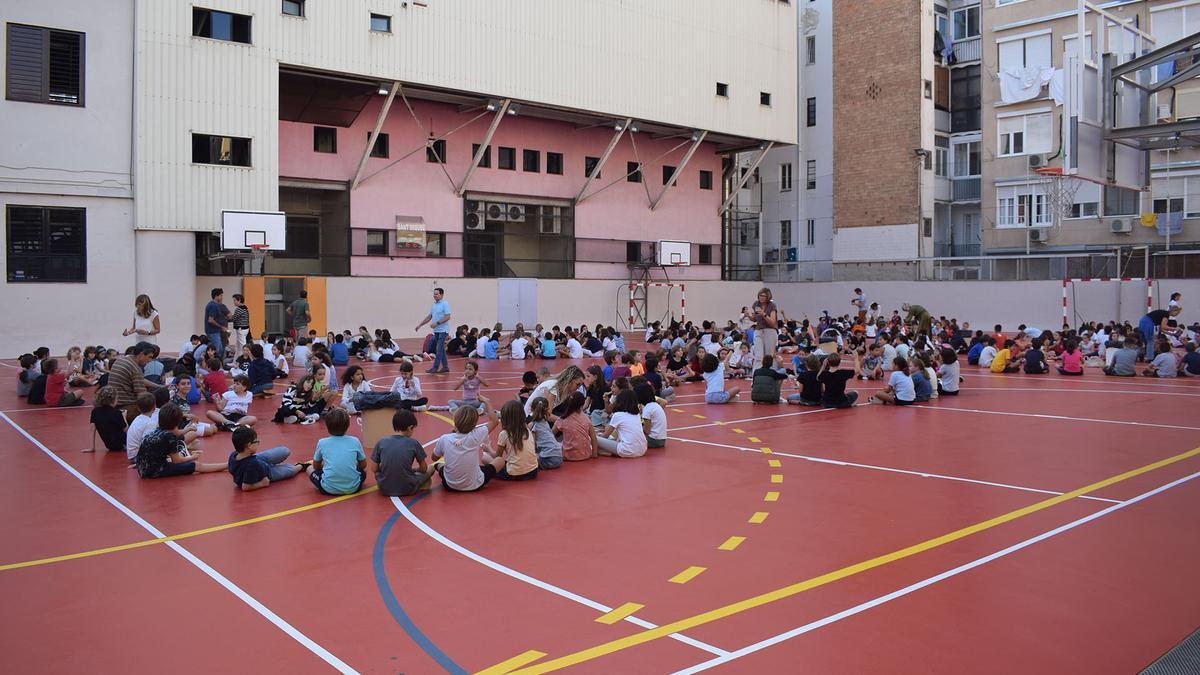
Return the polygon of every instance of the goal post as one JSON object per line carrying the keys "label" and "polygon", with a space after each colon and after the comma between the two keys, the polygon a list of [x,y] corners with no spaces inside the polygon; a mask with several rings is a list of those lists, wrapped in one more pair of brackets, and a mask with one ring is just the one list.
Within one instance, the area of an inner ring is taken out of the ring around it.
{"label": "goal post", "polygon": [[[1117,278],[1100,277],[1096,278],[1065,278],[1062,282],[1062,322],[1064,326],[1070,326],[1070,313],[1078,307],[1069,307],[1068,291],[1077,283],[1104,282],[1117,282],[1117,307],[1119,312],[1121,301],[1121,291],[1123,282],[1144,282],[1146,287],[1146,295],[1145,312],[1150,312],[1153,308],[1153,279],[1148,277],[1125,277]],[[1119,320],[1120,316],[1114,317]]]}
{"label": "goal post", "polygon": [[[652,305],[652,301],[662,299],[666,308],[662,315],[668,319],[674,310],[673,298],[678,298],[679,322],[685,321],[686,303],[685,295],[686,291],[686,283],[664,282],[648,282],[638,283],[629,283],[627,287],[629,299],[629,321],[628,325],[630,329],[644,329],[650,324],[661,319],[652,318]],[[652,291],[657,291],[652,298]]]}

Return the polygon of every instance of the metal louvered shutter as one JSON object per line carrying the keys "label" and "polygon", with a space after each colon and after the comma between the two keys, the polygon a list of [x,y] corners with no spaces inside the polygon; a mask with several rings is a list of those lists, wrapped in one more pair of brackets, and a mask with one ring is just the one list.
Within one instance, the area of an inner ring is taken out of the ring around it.
{"label": "metal louvered shutter", "polygon": [[10,100],[40,102],[46,101],[47,91],[45,72],[46,52],[46,30],[39,28],[14,24],[7,24],[6,98]]}

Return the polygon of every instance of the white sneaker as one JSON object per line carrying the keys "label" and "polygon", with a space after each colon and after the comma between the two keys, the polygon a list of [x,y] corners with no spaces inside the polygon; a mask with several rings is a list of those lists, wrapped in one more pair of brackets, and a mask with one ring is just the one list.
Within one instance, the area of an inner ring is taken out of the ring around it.
{"label": "white sneaker", "polygon": [[413,411],[420,412],[424,412],[428,410],[430,406],[426,406],[422,405],[424,406],[416,406],[412,408]]}
{"label": "white sneaker", "polygon": [[300,425],[310,425],[315,423],[319,420],[319,416],[315,414],[311,414],[306,416],[304,420],[300,421]]}

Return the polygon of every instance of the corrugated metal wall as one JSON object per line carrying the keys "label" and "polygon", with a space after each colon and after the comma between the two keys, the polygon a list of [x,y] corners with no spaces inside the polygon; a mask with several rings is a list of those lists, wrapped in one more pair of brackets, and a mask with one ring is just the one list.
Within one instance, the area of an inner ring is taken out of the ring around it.
{"label": "corrugated metal wall", "polygon": [[[252,46],[191,37],[193,3],[176,0],[137,0],[137,228],[146,229],[218,230],[220,209],[275,210],[278,198],[278,63],[282,63],[501,96],[788,143],[796,141],[795,5],[777,0],[428,0],[428,8],[393,0],[307,0],[304,19],[281,15],[279,0],[215,0],[194,6],[252,15]],[[190,143],[191,132],[251,137],[253,168],[192,165]],[[370,12],[392,15],[392,34],[371,33],[368,20]],[[728,100],[713,95],[717,80],[731,85]],[[759,91],[772,93],[772,107],[759,105]]]}

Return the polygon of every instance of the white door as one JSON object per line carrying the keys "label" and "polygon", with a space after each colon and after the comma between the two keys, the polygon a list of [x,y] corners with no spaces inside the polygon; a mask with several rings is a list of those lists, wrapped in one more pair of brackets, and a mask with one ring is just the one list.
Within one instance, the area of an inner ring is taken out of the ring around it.
{"label": "white door", "polygon": [[514,328],[517,323],[522,323],[527,330],[531,330],[537,322],[537,280],[533,278],[499,278],[497,286],[498,290],[497,313],[498,320],[506,330]]}

